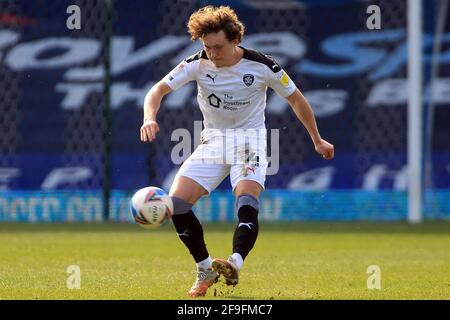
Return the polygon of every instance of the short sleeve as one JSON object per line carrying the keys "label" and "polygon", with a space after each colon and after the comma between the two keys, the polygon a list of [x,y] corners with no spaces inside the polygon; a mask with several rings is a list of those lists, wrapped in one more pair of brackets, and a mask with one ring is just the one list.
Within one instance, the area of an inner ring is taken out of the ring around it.
{"label": "short sleeve", "polygon": [[288,75],[282,68],[278,67],[279,68],[274,68],[275,72],[268,68],[266,68],[266,73],[267,85],[273,89],[279,96],[285,98],[292,94],[297,88],[295,84]]}
{"label": "short sleeve", "polygon": [[164,77],[164,80],[169,87],[173,90],[176,90],[181,87],[188,82],[195,80],[195,69],[196,63],[194,62],[189,63],[185,61],[180,62],[175,68]]}

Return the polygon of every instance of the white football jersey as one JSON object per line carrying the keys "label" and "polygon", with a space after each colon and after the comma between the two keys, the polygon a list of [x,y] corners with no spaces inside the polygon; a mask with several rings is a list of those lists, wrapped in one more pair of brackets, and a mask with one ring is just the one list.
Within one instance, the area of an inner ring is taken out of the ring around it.
{"label": "white football jersey", "polygon": [[265,119],[266,95],[267,87],[271,87],[278,95],[284,98],[295,92],[296,86],[283,69],[270,57],[259,52],[241,47],[244,51],[243,58],[235,65],[228,67],[216,67],[208,58],[205,51],[203,50],[186,59],[176,66],[164,79],[172,90],[176,90],[188,82],[193,80],[197,82],[198,93],[197,100],[204,119],[203,123],[206,131],[210,129],[221,129],[212,131],[221,131],[225,129],[265,129]]}

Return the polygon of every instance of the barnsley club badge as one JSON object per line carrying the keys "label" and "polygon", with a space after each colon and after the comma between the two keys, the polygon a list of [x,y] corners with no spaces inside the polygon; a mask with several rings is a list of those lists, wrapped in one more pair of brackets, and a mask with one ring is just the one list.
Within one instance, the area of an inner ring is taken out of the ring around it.
{"label": "barnsley club badge", "polygon": [[254,80],[254,76],[251,74],[244,74],[243,79],[244,84],[248,87],[249,86],[253,84]]}

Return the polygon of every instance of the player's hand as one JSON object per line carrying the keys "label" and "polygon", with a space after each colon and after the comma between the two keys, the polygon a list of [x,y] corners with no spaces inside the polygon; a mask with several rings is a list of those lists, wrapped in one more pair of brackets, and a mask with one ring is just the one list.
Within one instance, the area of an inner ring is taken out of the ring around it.
{"label": "player's hand", "polygon": [[331,160],[334,156],[334,146],[325,140],[324,139],[320,139],[315,145],[315,149],[318,154],[322,155],[323,158],[327,160]]}
{"label": "player's hand", "polygon": [[156,136],[156,135],[159,131],[159,127],[158,123],[154,120],[144,120],[144,122],[140,129],[140,137],[143,142],[151,141],[155,140]]}

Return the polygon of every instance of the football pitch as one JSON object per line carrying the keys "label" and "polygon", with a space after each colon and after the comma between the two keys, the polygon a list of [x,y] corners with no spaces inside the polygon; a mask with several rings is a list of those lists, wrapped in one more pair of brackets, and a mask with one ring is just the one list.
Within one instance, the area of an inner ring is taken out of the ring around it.
{"label": "football pitch", "polygon": [[[409,225],[405,223],[360,223],[356,222],[344,223],[295,223],[261,224],[259,236],[254,248],[246,260],[240,275],[240,283],[234,288],[227,287],[222,280],[210,288],[206,297],[200,299],[276,299],[450,299],[450,222],[429,222],[419,225]],[[187,292],[195,278],[195,266],[188,252],[176,235],[173,227],[171,223],[157,230],[145,230],[133,224],[0,224],[0,299],[188,299]],[[234,224],[205,224],[205,238],[212,257],[227,257],[230,253]],[[68,266],[79,266],[79,289],[69,289],[77,273],[68,273]],[[380,273],[373,273],[374,266],[378,266]]]}

